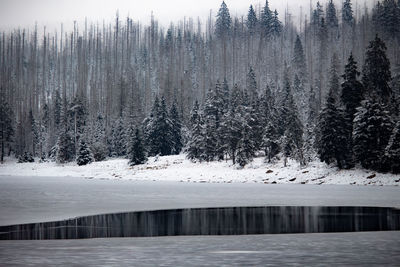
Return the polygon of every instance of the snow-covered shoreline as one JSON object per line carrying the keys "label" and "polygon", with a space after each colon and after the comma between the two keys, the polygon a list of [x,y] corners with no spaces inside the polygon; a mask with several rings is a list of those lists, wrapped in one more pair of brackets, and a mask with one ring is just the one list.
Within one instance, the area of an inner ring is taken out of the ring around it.
{"label": "snow-covered shoreline", "polygon": [[58,164],[54,162],[36,163],[17,163],[13,158],[7,158],[5,163],[0,165],[0,175],[35,176],[78,177],[101,179],[115,179],[145,181],[174,181],[200,183],[232,183],[293,184],[338,184],[371,185],[400,185],[400,175],[384,174],[362,169],[340,170],[330,167],[317,161],[310,163],[306,168],[301,168],[297,162],[289,162],[288,167],[283,167],[282,161],[271,164],[265,163],[263,158],[257,158],[243,169],[236,168],[230,161],[194,163],[186,159],[184,154],[175,156],[151,157],[146,164],[129,167],[127,159],[110,159],[105,161],[97,162],[84,166],[79,166],[74,162],[66,164]]}

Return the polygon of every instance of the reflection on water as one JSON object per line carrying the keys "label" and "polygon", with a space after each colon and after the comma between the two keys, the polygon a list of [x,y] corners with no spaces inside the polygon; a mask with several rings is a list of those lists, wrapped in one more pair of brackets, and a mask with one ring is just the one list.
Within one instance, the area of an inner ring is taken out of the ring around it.
{"label": "reflection on water", "polygon": [[142,238],[120,238],[98,239],[61,240],[0,241],[0,266],[54,266],[58,265],[79,266],[289,266],[293,265],[310,266],[397,266],[400,261],[400,232],[395,230],[390,232],[369,232],[347,233],[264,235],[226,236],[193,236]]}
{"label": "reflection on water", "polygon": [[308,233],[343,232],[400,230],[400,210],[393,208],[367,207],[325,207],[283,206],[268,206],[264,207],[242,207],[183,209],[148,211],[108,214],[89,216],[62,221],[0,227],[0,239],[67,239],[117,237],[138,237],[161,236],[194,235],[234,235],[257,234]]}

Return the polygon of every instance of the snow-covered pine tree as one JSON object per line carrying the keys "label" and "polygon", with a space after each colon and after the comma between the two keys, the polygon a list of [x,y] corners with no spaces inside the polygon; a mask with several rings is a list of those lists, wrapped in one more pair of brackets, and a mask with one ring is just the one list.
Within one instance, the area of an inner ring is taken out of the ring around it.
{"label": "snow-covered pine tree", "polygon": [[171,127],[172,135],[173,146],[172,149],[172,154],[179,154],[181,151],[183,146],[182,139],[182,126],[181,117],[177,109],[177,106],[176,99],[172,104],[169,115],[171,120],[172,128]]}
{"label": "snow-covered pine tree", "polygon": [[303,142],[302,138],[303,134],[303,127],[298,115],[297,107],[294,101],[288,76],[286,69],[284,76],[284,88],[283,105],[280,110],[279,119],[282,123],[281,122],[280,133],[282,137],[284,135],[287,140],[287,144],[286,148],[291,148],[284,154],[286,155],[301,160],[302,156],[302,152]]}
{"label": "snow-covered pine tree", "polygon": [[333,0],[330,0],[330,1],[328,4],[326,12],[326,22],[328,27],[332,29],[333,28],[337,28],[338,26],[338,19],[336,13],[336,8],[334,2],[333,4]]}
{"label": "snow-covered pine tree", "polygon": [[349,149],[349,144],[348,125],[345,120],[344,116],[344,112],[336,107],[336,102],[334,93],[331,87],[325,106],[322,110],[318,118],[316,142],[317,153],[321,161],[331,165],[335,160],[339,169],[345,168],[349,166],[351,162],[351,153]]}
{"label": "snow-covered pine tree", "polygon": [[202,160],[202,156],[204,152],[204,144],[205,146],[204,137],[204,126],[202,120],[198,101],[196,100],[191,112],[190,123],[190,136],[189,141],[187,145],[187,158],[193,161],[197,159],[201,161]]}
{"label": "snow-covered pine tree", "polygon": [[164,97],[162,97],[160,104],[157,97],[153,106],[153,107],[151,116],[146,127],[146,135],[149,154],[153,156],[158,155],[171,155],[173,146],[172,123],[168,113],[167,108],[166,102]]}
{"label": "snow-covered pine tree", "polygon": [[260,24],[262,35],[263,37],[268,38],[271,36],[272,36],[272,31],[273,33],[272,27],[274,15],[269,6],[269,4],[268,0],[266,0],[265,4],[261,12]]}
{"label": "snow-covered pine tree", "polygon": [[123,120],[120,116],[118,119],[114,121],[111,131],[111,133],[109,143],[109,155],[113,157],[124,157],[126,154],[126,142],[125,144],[126,136],[126,130],[124,127]]}
{"label": "snow-covered pine tree", "polygon": [[100,161],[104,160],[107,156],[106,136],[105,127],[105,121],[102,114],[98,112],[96,120],[93,125],[91,135],[92,135],[90,145],[90,149],[93,155],[95,161]]}
{"label": "snow-covered pine tree", "polygon": [[276,38],[277,37],[279,37],[282,31],[283,25],[282,27],[282,22],[279,20],[278,11],[275,9],[273,13],[271,29],[272,36]]}
{"label": "snow-covered pine tree", "polygon": [[400,120],[399,120],[393,130],[392,134],[390,138],[387,146],[385,150],[385,159],[387,162],[388,166],[387,166],[390,171],[395,174],[399,174],[400,172]]}
{"label": "snow-covered pine tree", "polygon": [[257,31],[258,21],[256,14],[252,5],[251,4],[247,16],[246,25],[249,31],[250,35],[252,35]]}
{"label": "snow-covered pine tree", "polygon": [[355,159],[363,167],[368,169],[379,170],[385,169],[383,165],[384,160],[383,156],[391,135],[393,127],[391,117],[386,107],[386,106],[380,104],[375,100],[363,100],[361,106],[357,109],[357,113],[355,115],[353,133],[353,148]]}
{"label": "snow-covered pine tree", "polygon": [[73,161],[75,158],[75,151],[74,142],[72,137],[69,132],[65,129],[63,130],[62,130],[59,136],[56,146],[56,162],[59,163],[64,163]]}
{"label": "snow-covered pine tree", "polygon": [[86,165],[93,162],[93,156],[90,150],[90,149],[82,137],[80,140],[79,147],[76,159],[76,161],[79,166]]}
{"label": "snow-covered pine tree", "polygon": [[357,78],[360,74],[357,69],[357,64],[354,59],[353,55],[351,54],[345,67],[344,73],[342,76],[344,80],[341,86],[342,88],[341,101],[345,108],[347,117],[352,124],[356,110],[361,104],[363,97],[363,87],[362,83],[357,80]]}
{"label": "snow-covered pine tree", "polygon": [[129,159],[129,165],[132,166],[145,163],[147,160],[146,154],[141,135],[139,129],[137,129],[136,128],[134,137],[131,142],[128,155]]}
{"label": "snow-covered pine tree", "polygon": [[263,137],[263,146],[265,151],[265,155],[268,162],[269,164],[275,156],[279,153],[279,136],[277,126],[276,126],[274,121],[270,119],[271,120],[268,120],[267,124],[264,130]]}
{"label": "snow-covered pine tree", "polygon": [[303,83],[306,81],[307,77],[307,68],[306,63],[305,56],[302,43],[299,35],[297,35],[294,48],[293,59],[293,64],[296,75],[298,76]]}
{"label": "snow-covered pine tree", "polygon": [[250,115],[248,111],[245,107],[241,107],[238,111],[239,111],[241,120],[240,123],[240,127],[241,131],[240,138],[237,144],[236,156],[236,160],[238,164],[242,167],[243,167],[253,160],[255,150],[254,143],[250,134],[251,132],[251,126],[248,124],[251,119]]}
{"label": "snow-covered pine tree", "polygon": [[232,24],[232,20],[230,15],[229,10],[225,2],[223,1],[217,15],[217,18],[215,26],[215,32],[217,36],[223,38],[230,34],[229,33]]}
{"label": "snow-covered pine tree", "polygon": [[319,26],[321,24],[321,20],[323,17],[323,10],[322,6],[318,0],[317,2],[316,7],[317,8],[313,10],[312,18],[312,22],[313,26]]}
{"label": "snow-covered pine tree", "polygon": [[233,106],[232,104],[228,112],[229,113],[224,114],[222,125],[224,132],[222,137],[224,141],[224,149],[229,156],[230,156],[234,165],[236,162],[236,156],[238,145],[239,140],[241,139],[242,131],[242,124],[241,115],[239,111],[238,113],[239,106]]}
{"label": "snow-covered pine tree", "polygon": [[3,163],[5,154],[5,150],[6,146],[8,146],[10,152],[11,146],[12,138],[14,135],[14,131],[12,123],[13,112],[5,98],[3,94],[3,90],[1,88],[0,93],[1,91],[0,100],[0,135],[1,151],[1,155],[0,159],[1,163]]}
{"label": "snow-covered pine tree", "polygon": [[378,97],[379,100],[386,104],[387,104],[390,98],[392,91],[389,85],[391,78],[390,62],[386,55],[386,51],[387,49],[385,44],[377,35],[367,48],[365,63],[363,70],[362,82],[366,91],[366,94],[370,97]]}
{"label": "snow-covered pine tree", "polygon": [[352,26],[354,22],[354,20],[352,6],[351,0],[346,0],[343,2],[342,13],[342,19],[343,23],[348,26]]}
{"label": "snow-covered pine tree", "polygon": [[256,77],[255,73],[252,67],[250,67],[249,71],[246,78],[246,83],[247,91],[250,97],[250,102],[254,102],[257,101],[258,97],[258,90],[257,86]]}

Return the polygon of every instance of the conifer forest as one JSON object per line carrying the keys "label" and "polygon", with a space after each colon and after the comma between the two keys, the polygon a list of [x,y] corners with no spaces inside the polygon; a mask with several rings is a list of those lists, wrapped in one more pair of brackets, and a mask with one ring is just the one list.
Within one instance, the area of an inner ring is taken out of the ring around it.
{"label": "conifer forest", "polygon": [[72,31],[66,31],[61,24],[57,31],[48,31],[44,28],[20,28],[0,33],[0,125],[1,161],[6,157],[16,157],[20,162],[37,161],[75,162],[83,165],[113,157],[128,158],[131,165],[143,164],[151,156],[185,153],[194,162],[229,161],[243,167],[257,157],[265,157],[265,161],[294,159],[303,166],[316,159],[341,169],[360,168],[400,174],[400,0],[379,0],[370,8],[358,5],[352,0],[335,1],[323,0],[303,9],[303,15],[295,17],[287,11],[280,15],[267,0],[256,6],[249,6],[247,14],[233,15],[225,3],[217,2],[207,20],[188,18],[167,27],[161,26],[153,15],[149,24],[116,15],[112,23],[92,23],[76,24]]}

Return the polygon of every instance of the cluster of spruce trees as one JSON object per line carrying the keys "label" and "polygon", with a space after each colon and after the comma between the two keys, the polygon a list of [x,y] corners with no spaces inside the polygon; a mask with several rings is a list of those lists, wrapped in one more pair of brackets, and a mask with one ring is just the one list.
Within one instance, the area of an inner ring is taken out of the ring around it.
{"label": "cluster of spruce trees", "polygon": [[[211,14],[204,26],[189,19],[163,29],[152,16],[149,27],[128,18],[124,24],[117,15],[114,24],[100,26],[86,23],[83,30],[76,24],[72,32],[38,33],[37,29],[17,29],[0,35],[0,131],[1,157],[13,154],[22,161],[31,161],[36,157],[64,162],[77,160],[79,165],[101,160],[107,157],[129,157],[132,165],[144,162],[147,156],[176,154],[185,150],[191,160],[207,161],[229,159],[243,167],[262,151],[269,162],[278,157],[297,159],[301,164],[305,164],[317,155],[324,161],[345,169],[360,164],[365,167],[383,171],[398,172],[398,98],[400,94],[400,6],[398,0],[379,0],[371,11],[354,8],[350,0],[345,0],[340,9],[329,0],[324,7],[319,3],[296,22],[288,11],[282,16],[271,10],[267,0],[263,6],[250,6],[247,17],[232,17],[226,4],[222,3],[215,19]],[[356,61],[363,63],[362,76],[360,80]],[[377,32],[380,37],[371,42]]]}

